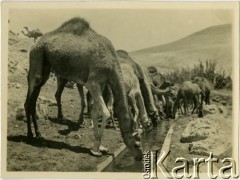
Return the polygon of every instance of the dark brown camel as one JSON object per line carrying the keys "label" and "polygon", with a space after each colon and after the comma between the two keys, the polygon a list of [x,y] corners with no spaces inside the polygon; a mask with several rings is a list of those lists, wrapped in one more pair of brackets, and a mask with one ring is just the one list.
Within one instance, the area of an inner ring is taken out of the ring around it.
{"label": "dark brown camel", "polygon": [[[49,77],[50,72],[52,68],[56,74],[69,81],[73,81],[78,84],[85,85],[90,92],[93,98],[93,111],[90,112],[94,123],[94,134],[95,138],[94,145],[91,151],[93,155],[100,156],[102,155],[101,151],[107,151],[101,144],[101,140],[107,119],[111,116],[105,104],[102,96],[102,92],[106,84],[109,84],[112,90],[115,101],[115,107],[116,115],[118,119],[121,132],[124,142],[134,155],[137,160],[142,160],[141,139],[139,133],[133,133],[133,123],[129,111],[123,82],[123,78],[118,58],[113,46],[109,40],[95,32],[83,18],[74,18],[64,23],[57,29],[42,36],[38,42],[31,48],[30,55],[30,66],[28,76],[28,91],[25,103],[25,108],[27,120],[28,133],[28,137],[32,139],[33,135],[31,128],[31,121],[33,121],[36,137],[40,139],[41,135],[36,120],[36,102],[41,88],[46,82]],[[100,129],[98,126],[98,119],[102,117],[102,124]]]}
{"label": "dark brown camel", "polygon": [[205,99],[205,104],[210,105],[210,93],[212,89],[212,88],[209,82],[206,78],[197,76],[198,77],[193,78],[192,82],[198,84],[200,88],[205,94],[205,98],[204,101]]}
{"label": "dark brown camel", "polygon": [[198,85],[189,81],[185,81],[180,87],[178,91],[177,97],[174,103],[173,114],[173,119],[175,119],[175,115],[177,110],[180,106],[183,101],[184,109],[184,113],[187,114],[187,107],[189,103],[189,102],[193,102],[194,106],[192,111],[192,115],[197,108],[198,112],[198,116],[201,117],[202,117],[202,103],[203,99],[205,96],[204,94]]}
{"label": "dark brown camel", "polygon": [[[171,94],[172,93],[163,95],[156,94],[153,90],[153,94],[155,102],[155,103],[159,110],[159,113],[162,119],[166,117],[166,118],[170,118],[172,115],[170,108],[171,104],[171,101],[169,97]],[[164,79],[166,78],[160,73],[156,71],[155,70],[153,74],[154,67],[149,67],[148,70],[150,77],[154,86],[159,89],[165,89],[175,85],[173,83]],[[163,113],[163,108],[165,109],[164,111]],[[164,107],[161,107],[162,106]]]}

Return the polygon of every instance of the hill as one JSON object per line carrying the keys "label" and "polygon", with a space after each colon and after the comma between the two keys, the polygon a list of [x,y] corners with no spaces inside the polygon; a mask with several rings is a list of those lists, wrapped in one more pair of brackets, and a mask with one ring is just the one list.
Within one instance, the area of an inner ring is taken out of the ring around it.
{"label": "hill", "polygon": [[165,72],[171,70],[184,66],[192,67],[200,61],[204,62],[209,59],[216,60],[218,69],[223,69],[227,71],[227,72],[231,72],[232,66],[232,28],[230,24],[223,25],[219,25],[210,27],[194,33],[188,36],[178,40],[171,43],[166,44],[148,48],[135,51],[130,53],[134,59],[144,66],[152,65],[157,67],[161,72]]}

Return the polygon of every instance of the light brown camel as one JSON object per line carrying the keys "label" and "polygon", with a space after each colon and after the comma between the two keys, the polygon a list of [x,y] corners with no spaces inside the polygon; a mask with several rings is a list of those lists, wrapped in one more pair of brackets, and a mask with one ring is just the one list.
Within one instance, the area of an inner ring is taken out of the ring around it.
{"label": "light brown camel", "polygon": [[173,114],[173,119],[175,119],[175,115],[178,108],[180,107],[181,103],[183,103],[184,107],[184,112],[186,115],[188,104],[191,102],[193,102],[194,106],[193,105],[192,115],[197,108],[198,112],[198,116],[201,117],[202,117],[202,105],[203,107],[202,101],[205,96],[203,92],[197,84],[193,83],[190,81],[186,81],[184,82],[183,82],[178,91],[177,97],[174,103]]}
{"label": "light brown camel", "polygon": [[210,104],[210,93],[212,89],[212,87],[209,82],[206,78],[197,76],[198,77],[194,77],[192,81],[194,83],[198,84],[200,88],[205,94],[205,98],[204,101],[205,99],[205,104],[211,105]]}
{"label": "light brown camel", "polygon": [[[102,96],[102,92],[105,85],[109,84],[112,90],[115,101],[115,110],[122,136],[125,143],[134,155],[137,160],[142,160],[141,139],[139,133],[134,133],[132,120],[128,108],[127,100],[123,81],[123,77],[117,55],[111,42],[105,37],[98,34],[90,27],[88,22],[81,18],[74,18],[64,23],[57,29],[42,36],[42,38],[31,48],[30,55],[30,65],[28,77],[28,91],[25,103],[25,109],[27,118],[28,136],[30,138],[34,136],[31,130],[31,119],[34,125],[36,135],[39,139],[41,136],[36,119],[36,102],[41,88],[46,82],[49,77],[50,72],[52,68],[56,74],[69,81],[73,81],[78,84],[85,85],[90,92],[94,102],[91,114],[94,124],[94,134],[95,138],[94,145],[91,151],[93,155],[99,156],[103,155],[101,151],[107,151],[101,144],[101,141],[106,122],[110,115]],[[101,128],[98,127],[98,118],[102,118]]]}
{"label": "light brown camel", "polygon": [[33,38],[34,39],[34,43],[37,39],[37,38],[42,36],[44,34],[38,29],[30,31],[29,31],[28,27],[23,27],[26,29],[27,33],[26,33],[23,31],[21,31],[23,35],[28,36],[26,37]]}
{"label": "light brown camel", "polygon": [[169,88],[163,89],[164,90],[159,89],[153,85],[147,73],[147,70],[143,68],[131,58],[127,52],[123,50],[117,50],[118,56],[121,57],[121,61],[122,63],[124,62],[129,64],[133,69],[135,74],[139,81],[141,91],[144,101],[146,110],[147,110],[148,115],[151,119],[153,124],[153,126],[157,126],[157,124],[159,120],[159,116],[158,111],[156,107],[154,102],[153,93],[160,95],[168,94],[170,92]]}
{"label": "light brown camel", "polygon": [[[146,131],[150,131],[151,129],[151,121],[149,121],[147,113],[145,107],[143,98],[141,93],[140,86],[138,79],[134,73],[134,71],[130,65],[126,63],[121,63],[121,70],[122,68],[124,82],[125,88],[128,98],[128,103],[131,111],[133,115],[134,131],[137,131],[139,127],[138,128],[139,121]],[[121,62],[121,58],[119,58],[120,62]]]}

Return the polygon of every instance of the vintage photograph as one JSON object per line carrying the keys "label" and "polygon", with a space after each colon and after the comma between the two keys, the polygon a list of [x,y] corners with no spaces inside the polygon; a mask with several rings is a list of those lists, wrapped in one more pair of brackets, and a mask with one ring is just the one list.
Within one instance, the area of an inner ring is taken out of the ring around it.
{"label": "vintage photograph", "polygon": [[238,52],[239,30],[238,3],[163,3],[159,2],[125,3],[121,2],[113,3],[50,3],[4,3],[6,8],[3,12],[4,27],[2,35],[5,40],[2,44],[4,55],[2,66],[2,101],[2,169],[3,177],[78,177],[87,172],[84,177],[94,178],[105,177],[113,178],[118,174],[128,173],[121,177],[134,177],[146,179],[155,177],[172,178],[201,178],[201,172],[207,177],[230,178],[238,178],[238,156],[234,151],[238,151],[238,115],[239,71]]}

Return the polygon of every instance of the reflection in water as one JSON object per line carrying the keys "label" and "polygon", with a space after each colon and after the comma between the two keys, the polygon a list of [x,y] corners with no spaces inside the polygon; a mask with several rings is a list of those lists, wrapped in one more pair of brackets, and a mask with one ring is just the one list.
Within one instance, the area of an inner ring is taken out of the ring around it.
{"label": "reflection in water", "polygon": [[[134,158],[131,154],[128,149],[125,149],[111,164],[104,169],[104,172],[143,172],[143,166],[142,162],[136,161],[135,162]],[[152,131],[148,133],[143,133],[142,136],[143,151],[160,150],[164,141],[166,135],[169,129],[170,125],[170,121],[166,120],[165,121],[161,121],[157,128]]]}

